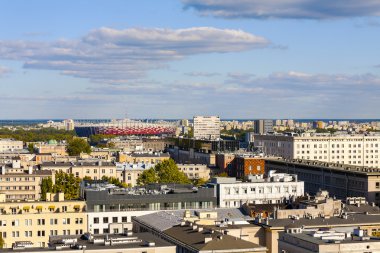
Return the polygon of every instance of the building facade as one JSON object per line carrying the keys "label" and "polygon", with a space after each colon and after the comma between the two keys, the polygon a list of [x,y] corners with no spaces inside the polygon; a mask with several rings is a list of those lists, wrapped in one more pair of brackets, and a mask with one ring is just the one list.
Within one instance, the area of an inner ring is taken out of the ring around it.
{"label": "building facade", "polygon": [[4,241],[4,248],[11,248],[17,242],[30,242],[32,247],[48,247],[49,236],[60,235],[80,235],[86,232],[87,226],[87,219],[85,211],[85,201],[64,201],[63,193],[58,196],[48,195],[48,201],[16,202],[5,202],[4,196],[0,197],[0,225],[0,232]]}
{"label": "building facade", "polygon": [[205,139],[212,140],[219,139],[220,137],[220,117],[218,116],[194,116],[193,121],[194,119],[194,138],[199,139]]}
{"label": "building facade", "polygon": [[273,120],[265,120],[261,119],[259,120],[255,120],[254,123],[254,132],[257,134],[265,134],[269,132],[273,132]]}
{"label": "building facade", "polygon": [[188,178],[192,180],[195,179],[202,179],[207,180],[210,178],[211,172],[210,168],[207,165],[203,164],[177,164],[179,170],[185,174]]}
{"label": "building facade", "polygon": [[255,135],[254,145],[261,148],[266,155],[277,156],[289,159],[293,159],[316,160],[320,161],[359,166],[376,167],[380,167],[380,135],[340,135],[334,136],[322,134],[304,134],[301,136],[269,135]]}
{"label": "building facade", "polygon": [[10,151],[21,150],[23,149],[23,143],[22,141],[18,141],[13,139],[0,139],[0,152]]}
{"label": "building facade", "polygon": [[252,177],[249,182],[245,182],[237,181],[236,178],[223,178],[221,177],[213,178],[209,186],[214,188],[218,197],[218,206],[222,208],[241,207],[244,203],[253,204],[265,204],[284,203],[287,201],[304,195],[304,183],[297,180],[297,176],[293,175],[278,173],[271,171],[265,179],[261,176]]}
{"label": "building facade", "polygon": [[330,195],[340,199],[345,199],[348,197],[365,197],[370,202],[380,204],[380,169],[374,168],[353,166],[347,165],[305,160],[266,159],[266,168],[269,170],[275,170],[282,173],[287,173],[296,174],[299,180],[305,181],[305,192],[312,194],[316,194],[320,189],[327,190],[330,194]]}

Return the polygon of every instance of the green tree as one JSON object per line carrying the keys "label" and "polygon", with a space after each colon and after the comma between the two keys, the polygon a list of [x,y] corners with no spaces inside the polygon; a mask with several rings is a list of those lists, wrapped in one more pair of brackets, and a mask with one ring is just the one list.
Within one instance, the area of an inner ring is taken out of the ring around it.
{"label": "green tree", "polygon": [[91,153],[91,148],[87,141],[83,139],[79,138],[75,138],[68,143],[67,147],[67,151],[70,156],[77,156],[81,154],[79,153]]}
{"label": "green tree", "polygon": [[220,173],[216,176],[219,177],[228,177],[228,176],[227,172],[221,172],[223,173]]}
{"label": "green tree", "polygon": [[197,186],[201,186],[206,184],[206,183],[209,181],[203,178],[198,178],[200,179],[196,179],[192,181],[193,185]]}
{"label": "green tree", "polygon": [[5,243],[3,237],[2,238],[2,233],[0,233],[0,248],[2,249],[3,248]]}
{"label": "green tree", "polygon": [[29,153],[33,154],[34,152],[34,144],[30,143],[28,145],[28,149]]}
{"label": "green tree", "polygon": [[179,170],[174,160],[170,159],[158,163],[155,167],[145,171],[141,174],[137,181],[139,185],[147,184],[152,183],[175,183],[186,184],[191,183],[185,174]]}
{"label": "green tree", "polygon": [[66,200],[75,199],[79,198],[79,187],[80,179],[75,177],[73,174],[69,173],[65,173],[62,171],[60,171],[55,174],[55,183],[53,187],[53,192],[57,193],[62,192],[63,192]]}
{"label": "green tree", "polygon": [[46,193],[51,192],[53,192],[53,185],[52,178],[50,177],[46,178],[43,178],[41,182],[41,198],[42,200],[46,200]]}
{"label": "green tree", "polygon": [[140,174],[139,178],[137,180],[137,184],[139,185],[143,185],[153,183],[157,183],[159,180],[155,170],[155,168],[150,168],[149,170],[145,170],[142,174]]}
{"label": "green tree", "polygon": [[130,187],[130,184],[126,184],[126,183],[120,181],[118,178],[112,177],[103,176],[102,179],[102,180],[106,181],[111,184],[113,184],[117,186],[122,188],[126,188]]}

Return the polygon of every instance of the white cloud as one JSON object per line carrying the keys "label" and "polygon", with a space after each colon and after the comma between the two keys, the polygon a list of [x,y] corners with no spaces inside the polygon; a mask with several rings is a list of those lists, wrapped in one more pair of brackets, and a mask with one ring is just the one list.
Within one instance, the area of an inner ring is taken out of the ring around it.
{"label": "white cloud", "polygon": [[187,56],[208,53],[223,53],[244,51],[267,46],[271,43],[266,39],[240,30],[220,29],[209,27],[196,27],[185,29],[135,28],[120,30],[108,28],[101,28],[90,32],[79,40],[61,40],[49,42],[9,41],[0,41],[0,59],[25,61],[24,68],[55,70],[59,71],[63,74],[83,78],[88,78],[95,82],[114,83],[125,83],[130,80],[144,77],[148,70],[163,68],[170,62],[181,59]]}
{"label": "white cloud", "polygon": [[311,19],[329,19],[353,17],[380,16],[380,1],[376,0],[289,0],[204,0],[181,0],[186,8],[192,8],[198,11],[203,15],[211,15],[224,18],[252,18],[256,19],[271,18]]}

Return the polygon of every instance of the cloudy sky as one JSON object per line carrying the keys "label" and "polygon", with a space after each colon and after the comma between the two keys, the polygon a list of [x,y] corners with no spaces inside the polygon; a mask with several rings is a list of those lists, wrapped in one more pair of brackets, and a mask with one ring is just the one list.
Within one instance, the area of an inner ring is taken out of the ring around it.
{"label": "cloudy sky", "polygon": [[205,0],[70,0],[63,1],[39,0],[30,1],[5,0],[0,2],[0,119],[103,118],[188,118],[194,115],[219,115],[226,118],[380,118],[380,1],[374,0]]}

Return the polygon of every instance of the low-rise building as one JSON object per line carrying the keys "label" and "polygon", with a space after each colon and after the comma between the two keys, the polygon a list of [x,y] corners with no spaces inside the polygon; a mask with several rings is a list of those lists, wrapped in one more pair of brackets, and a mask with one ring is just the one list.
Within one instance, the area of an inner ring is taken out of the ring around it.
{"label": "low-rise building", "polygon": [[304,183],[297,180],[297,176],[269,171],[268,176],[265,178],[261,175],[249,177],[247,182],[237,181],[236,178],[229,178],[217,177],[212,179],[208,186],[214,188],[218,197],[218,207],[241,207],[244,203],[259,204],[283,203],[304,195]]}
{"label": "low-rise building", "polygon": [[117,174],[117,178],[122,182],[127,184],[133,187],[137,185],[137,181],[141,174],[146,170],[148,170],[155,167],[155,164],[147,163],[116,163]]}
{"label": "low-rise building", "polygon": [[243,179],[251,175],[263,175],[265,172],[265,160],[260,157],[251,156],[247,155],[237,155],[234,160],[232,168],[228,171],[228,175],[232,177],[235,177]]}
{"label": "low-rise building", "polygon": [[166,185],[149,185],[142,187],[137,187],[130,189],[123,189],[110,185],[99,182],[94,182],[90,183],[82,183],[81,197],[85,197],[87,205],[89,225],[89,231],[93,233],[113,233],[122,231],[131,228],[131,221],[132,217],[146,214],[163,210],[203,209],[212,208],[216,206],[216,198],[213,189],[203,188],[196,189],[189,185],[168,184]]}
{"label": "low-rise building", "polygon": [[23,148],[23,143],[22,141],[18,141],[13,139],[0,139],[0,152],[11,151],[22,150]]}
{"label": "low-rise building", "polygon": [[123,163],[145,163],[156,164],[166,160],[170,159],[170,155],[167,153],[162,153],[158,152],[156,153],[126,153],[120,152],[118,155],[118,162]]}
{"label": "low-rise building", "polygon": [[203,164],[177,164],[178,167],[180,171],[184,173],[188,178],[192,180],[195,179],[203,179],[207,180],[210,178],[211,172],[210,168],[207,165]]}
{"label": "low-rise building", "polygon": [[350,231],[321,230],[315,229],[309,230],[305,230],[300,227],[290,225],[284,230],[286,231],[280,233],[279,240],[279,252],[291,253],[305,252],[303,253],[322,252],[361,253],[366,252],[380,252],[380,240],[365,236],[362,230],[355,229]]}
{"label": "low-rise building", "polygon": [[117,176],[116,166],[115,163],[99,161],[80,161],[76,162],[58,162],[44,163],[39,166],[43,170],[47,170],[55,172],[62,171],[66,173],[71,173],[76,177],[81,178],[88,177],[94,180],[100,180],[103,176],[116,178]]}
{"label": "low-rise building", "polygon": [[87,219],[85,211],[85,201],[70,201],[64,200],[63,192],[56,195],[47,194],[47,201],[32,201],[10,202],[5,202],[5,196],[0,194],[0,232],[4,241],[4,248],[10,248],[18,242],[27,242],[30,247],[48,247],[49,236],[60,235],[81,235],[86,232],[87,226]]}
{"label": "low-rise building", "polygon": [[13,164],[6,164],[0,165],[0,193],[4,195],[6,200],[9,201],[39,200],[41,196],[41,191],[40,186],[43,179],[50,177],[54,178],[53,172],[49,171],[45,171],[32,168],[34,167],[22,168],[20,165],[20,160],[13,160]]}

